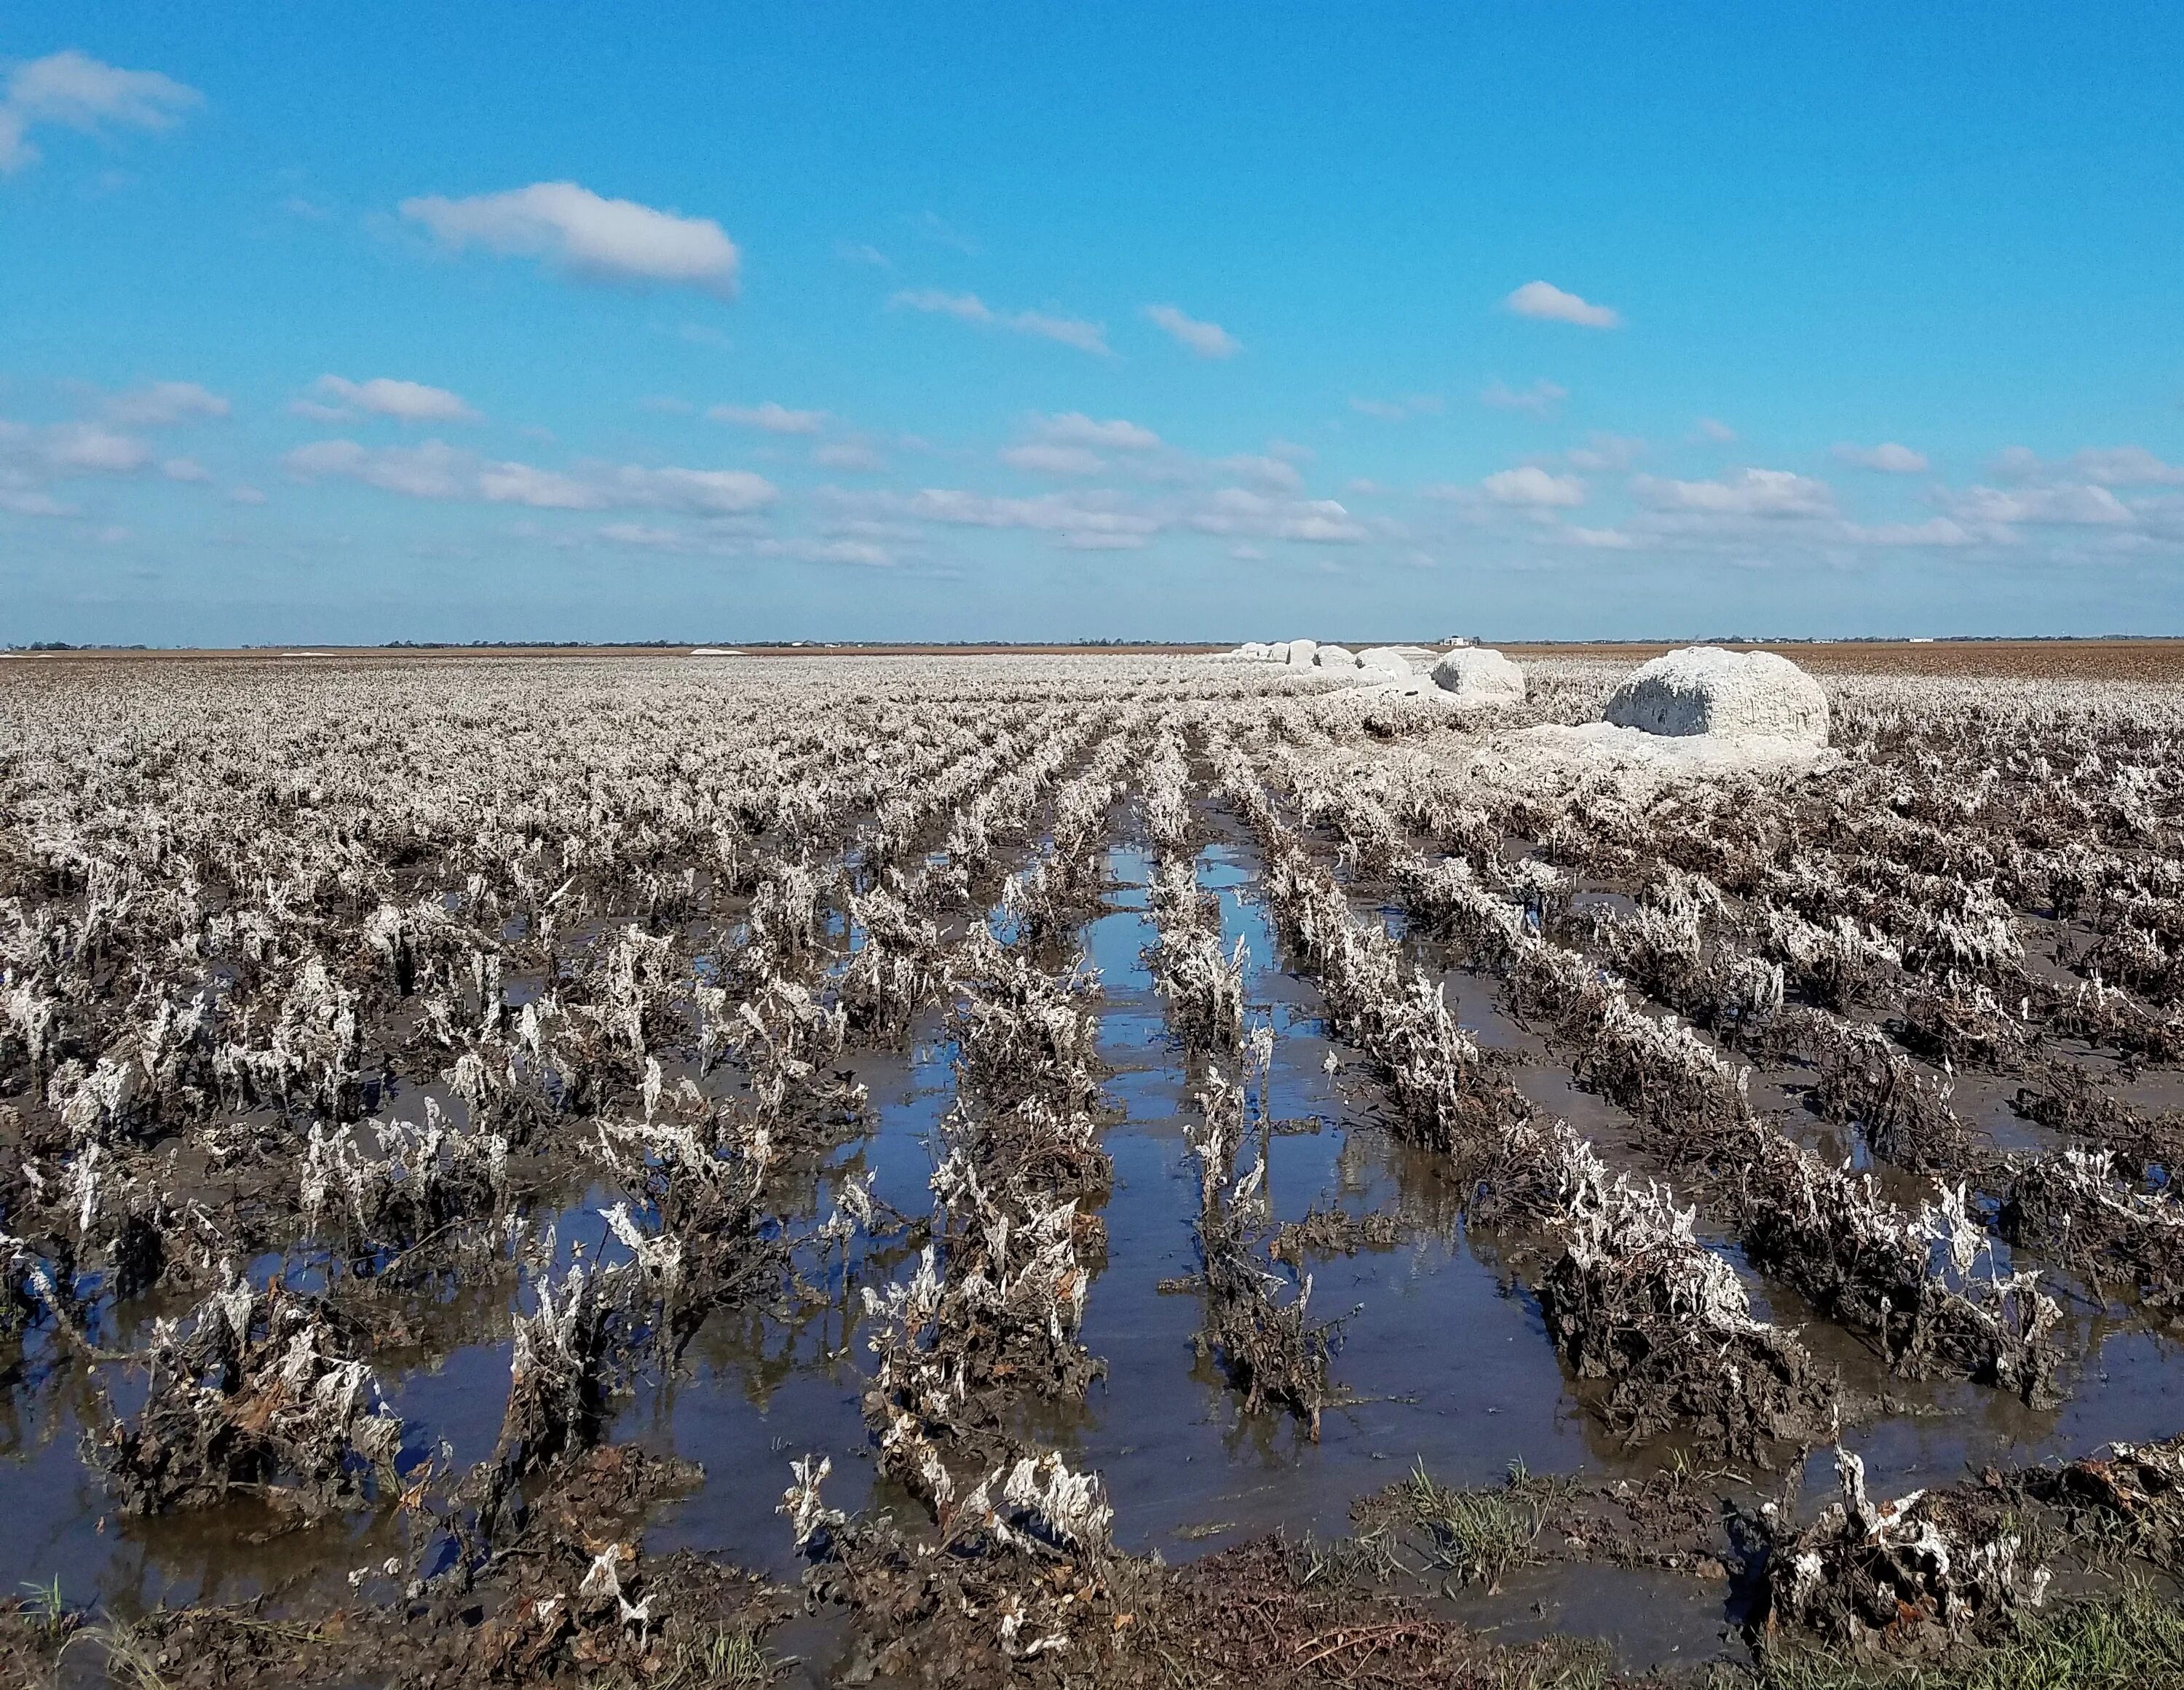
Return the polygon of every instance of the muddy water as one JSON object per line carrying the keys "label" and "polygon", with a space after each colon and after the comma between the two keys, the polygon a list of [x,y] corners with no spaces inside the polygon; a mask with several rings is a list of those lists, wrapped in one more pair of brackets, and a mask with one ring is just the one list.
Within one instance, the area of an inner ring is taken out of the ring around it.
{"label": "muddy water", "polygon": [[[1421,1462],[1446,1484],[1490,1484],[1518,1459],[1533,1471],[1634,1476],[1658,1468],[1666,1448],[1633,1457],[1604,1433],[1562,1371],[1531,1299],[1499,1269],[1496,1240],[1468,1237],[1436,1159],[1406,1148],[1384,1128],[1382,1093],[1357,1052],[1329,1038],[1317,990],[1282,957],[1253,890],[1256,853],[1234,837],[1201,853],[1199,880],[1219,896],[1224,942],[1246,943],[1250,1013],[1278,1035],[1269,1086],[1268,1189],[1278,1220],[1327,1209],[1396,1210],[1406,1218],[1393,1246],[1308,1262],[1314,1315],[1342,1320],[1331,1376],[1339,1393],[1316,1444],[1283,1412],[1243,1415],[1239,1395],[1194,1347],[1199,1298],[1159,1288],[1196,1270],[1197,1172],[1183,1131],[1199,1075],[1172,1042],[1139,956],[1156,935],[1144,907],[1148,861],[1131,848],[1112,852],[1108,908],[1081,936],[1105,985],[1100,1016],[1115,1187],[1103,1209],[1108,1244],[1089,1300],[1082,1339],[1110,1370],[1084,1409],[1048,1416],[1034,1429],[1106,1480],[1122,1545],[1178,1561],[1268,1528],[1341,1534],[1352,1502]],[[658,1510],[649,1546],[704,1549],[785,1579],[796,1570],[777,1504],[794,1455],[831,1454],[828,1501],[844,1508],[903,1504],[891,1487],[877,1485],[859,1402],[871,1362],[838,1258],[799,1265],[832,1299],[817,1310],[716,1316],[694,1339],[676,1377],[639,1380],[612,1432],[703,1464],[704,1484]],[[0,1537],[0,1582],[61,1580],[68,1599],[130,1609],[273,1592],[344,1593],[347,1572],[401,1548],[391,1526],[334,1524],[281,1537],[272,1516],[246,1504],[176,1521],[114,1520],[77,1449],[91,1404],[81,1387],[42,1388],[35,1346],[0,1422],[0,1492],[14,1528]],[[1889,1405],[1848,1433],[1879,1494],[1955,1477],[1969,1467],[2080,1454],[2108,1439],[2173,1434],[2176,1345],[2128,1312],[2074,1311],[2070,1343],[2087,1359],[2069,1404],[2038,1415],[1988,1389],[1892,1381],[1863,1345],[1746,1272],[1763,1313],[1794,1326],[1853,1390]],[[1496,1597],[1463,1593],[1451,1610],[1513,1638],[1558,1631],[1606,1636],[1630,1668],[1706,1659],[1724,1650],[1725,1589],[1677,1575],[1590,1568],[1518,1571]],[[909,1216],[927,1212],[937,1129],[955,1093],[951,1051],[935,1014],[900,1053],[860,1053],[851,1065],[870,1092],[870,1133],[836,1154],[799,1210],[824,1215],[837,1181],[870,1168],[879,1198]],[[381,1377],[420,1449],[445,1440],[459,1464],[490,1451],[507,1392],[505,1315],[437,1359],[382,1358]],[[1453,973],[1447,979],[1455,1015],[1540,1107],[1570,1120],[1615,1166],[1628,1163],[1629,1117],[1575,1085],[1543,1039],[1499,1009],[1491,981]],[[904,1246],[859,1243],[851,1253],[866,1284],[907,1270]],[[1807,1495],[1828,1489],[1829,1464],[1814,1458]]]}

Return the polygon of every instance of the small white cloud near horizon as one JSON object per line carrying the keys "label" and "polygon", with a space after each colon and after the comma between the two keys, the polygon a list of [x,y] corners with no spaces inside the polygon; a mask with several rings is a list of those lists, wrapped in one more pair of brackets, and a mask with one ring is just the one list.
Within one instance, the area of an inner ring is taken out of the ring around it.
{"label": "small white cloud near horizon", "polygon": [[1479,394],[1480,403],[1490,409],[1517,411],[1543,418],[1551,415],[1568,396],[1568,389],[1543,378],[1535,381],[1527,390],[1512,390],[1497,378]]}
{"label": "small white cloud near horizon", "polygon": [[331,478],[352,480],[402,496],[426,500],[471,500],[547,509],[655,509],[703,516],[740,515],[765,509],[776,500],[779,489],[763,477],[749,471],[590,464],[565,473],[514,461],[485,462],[436,439],[412,447],[367,448],[351,439],[320,441],[289,451],[280,461],[292,478],[309,481]]}
{"label": "small white cloud near horizon", "polygon": [[1594,432],[1585,446],[1570,449],[1565,456],[1571,467],[1585,471],[1618,471],[1630,468],[1646,451],[1647,442],[1641,438]]}
{"label": "small white cloud near horizon", "polygon": [[822,410],[798,410],[788,409],[773,401],[766,401],[753,408],[716,404],[705,412],[707,420],[755,429],[777,435],[811,435],[821,431],[829,414]]}
{"label": "small white cloud near horizon", "polygon": [[1084,447],[1043,442],[1010,447],[1000,453],[1002,461],[1013,468],[1037,474],[1067,475],[1087,475],[1097,474],[1106,467],[1105,460],[1094,452]]}
{"label": "small white cloud near horizon", "polygon": [[1173,304],[1159,303],[1145,306],[1143,314],[1199,358],[1222,360],[1234,356],[1243,349],[1241,342],[1215,322],[1191,318]]}
{"label": "small white cloud near horizon", "polygon": [[1303,475],[1289,459],[1268,454],[1239,453],[1216,461],[1213,467],[1261,486],[1281,492],[1294,492],[1302,488]]}
{"label": "small white cloud near horizon", "polygon": [[1162,442],[1156,432],[1120,417],[1099,422],[1084,413],[1070,412],[1034,420],[1034,428],[1042,439],[1060,444],[1118,451],[1145,452],[1157,449]]}
{"label": "small white cloud near horizon", "polygon": [[453,252],[475,245],[498,255],[537,258],[558,271],[581,281],[630,285],[688,286],[727,298],[738,292],[741,253],[718,222],[652,208],[631,200],[606,198],[572,181],[555,181],[461,198],[423,195],[402,201],[398,208],[402,217],[421,225]]}
{"label": "small white cloud near horizon", "polygon": [[2142,446],[2082,448],[2066,460],[2044,461],[2028,448],[2011,446],[1999,454],[1993,467],[1997,477],[2013,482],[2039,481],[2074,476],[2101,486],[2184,485],[2184,464],[2171,464]]}
{"label": "small white cloud near horizon", "polygon": [[2008,490],[1977,485],[1942,493],[1940,501],[1948,514],[1960,520],[2004,527],[2022,524],[2045,526],[2125,526],[2135,522],[2134,512],[2105,487],[2080,482],[2026,486]]}
{"label": "small white cloud near horizon", "polygon": [[115,395],[101,407],[103,416],[112,421],[125,425],[151,427],[171,426],[198,419],[229,417],[232,409],[229,400],[196,383],[183,381],[158,381]]}
{"label": "small white cloud near horizon", "polygon": [[1959,547],[1977,543],[1980,536],[1949,518],[1937,516],[1921,523],[1886,523],[1870,526],[1846,522],[1842,536],[1853,543],[1882,547],[1910,547],[1930,546]]}
{"label": "small white cloud near horizon", "polygon": [[1516,314],[1538,320],[1558,321],[1595,329],[1613,329],[1622,325],[1621,315],[1614,309],[1592,303],[1544,281],[1535,280],[1514,289],[1502,302],[1504,308]]}
{"label": "small white cloud near horizon", "polygon": [[318,378],[312,386],[320,399],[299,401],[290,407],[294,413],[322,421],[346,420],[352,409],[404,423],[476,421],[480,414],[452,391],[409,381],[379,376],[359,382],[329,373]]}
{"label": "small white cloud near horizon", "polygon": [[1719,480],[1690,481],[1634,475],[1630,489],[1640,502],[1658,510],[1776,519],[1825,515],[1833,513],[1833,492],[1825,482],[1785,470],[1747,467]]}
{"label": "small white cloud near horizon", "polygon": [[1585,503],[1587,494],[1585,482],[1575,475],[1557,475],[1535,465],[1523,465],[1499,471],[1485,477],[1479,486],[1487,497],[1500,504],[1534,508],[1573,508]]}
{"label": "small white cloud near horizon", "polygon": [[1928,459],[1921,453],[1897,442],[1884,442],[1869,447],[1844,441],[1832,447],[1832,456],[1842,464],[1880,473],[1903,475],[1926,473],[1930,466]]}
{"label": "small white cloud near horizon", "polygon": [[1189,525],[1198,531],[1226,536],[1242,535],[1310,544],[1352,544],[1369,539],[1371,531],[1336,500],[1287,500],[1238,486],[1217,489],[1188,520]]}
{"label": "small white cloud near horizon", "polygon": [[1051,340],[1102,358],[1114,356],[1106,340],[1104,325],[1033,310],[996,312],[975,293],[952,294],[942,289],[900,290],[889,297],[888,306],[931,314],[945,315],[964,322]]}
{"label": "small white cloud near horizon", "polygon": [[815,446],[811,455],[814,464],[824,468],[851,472],[872,473],[884,469],[887,464],[882,455],[868,445],[855,442],[828,442]]}
{"label": "small white cloud near horizon", "polygon": [[1734,442],[1739,437],[1736,430],[1713,416],[1701,416],[1696,420],[1696,437],[1719,444]]}
{"label": "small white cloud near horizon", "polygon": [[174,128],[184,114],[204,103],[200,92],[159,72],[121,69],[72,48],[15,65],[0,93],[0,176],[29,167],[42,155],[28,137],[33,125],[54,125],[95,136],[111,127],[159,132]]}
{"label": "small white cloud near horizon", "polygon": [[1353,396],[1347,402],[1351,409],[1359,414],[1381,420],[1397,421],[1424,414],[1437,414],[1443,409],[1443,401],[1439,394],[1421,393],[1386,399]]}

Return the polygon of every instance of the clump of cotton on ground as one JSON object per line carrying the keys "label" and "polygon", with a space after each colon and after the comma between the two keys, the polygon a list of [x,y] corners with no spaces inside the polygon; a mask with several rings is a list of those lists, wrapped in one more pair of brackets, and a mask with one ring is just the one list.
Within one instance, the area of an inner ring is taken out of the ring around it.
{"label": "clump of cotton on ground", "polygon": [[1220,656],[1222,659],[1281,664],[1291,671],[1307,670],[1320,678],[1338,680],[1357,688],[1362,699],[1407,697],[1434,705],[1490,708],[1523,703],[1527,692],[1521,668],[1497,651],[1464,645],[1446,652],[1418,645],[1377,646],[1354,652],[1338,644],[1295,639],[1272,643],[1248,642]]}
{"label": "clump of cotton on ground", "polygon": [[1643,664],[1615,689],[1602,714],[1607,724],[1666,737],[1702,736],[1761,737],[1825,746],[1829,736],[1829,704],[1820,687],[1794,662],[1769,651],[1735,652],[1712,647],[1691,647],[1674,651]]}
{"label": "clump of cotton on ground", "polygon": [[1645,664],[1624,678],[1608,698],[1602,720],[1575,725],[1547,724],[1505,737],[1492,749],[1513,778],[1531,778],[1581,767],[1612,774],[1628,787],[1685,776],[1719,776],[1741,774],[1796,774],[1826,766],[1838,756],[1828,748],[1829,703],[1819,685],[1796,664],[1775,653],[1695,647],[1674,651]]}

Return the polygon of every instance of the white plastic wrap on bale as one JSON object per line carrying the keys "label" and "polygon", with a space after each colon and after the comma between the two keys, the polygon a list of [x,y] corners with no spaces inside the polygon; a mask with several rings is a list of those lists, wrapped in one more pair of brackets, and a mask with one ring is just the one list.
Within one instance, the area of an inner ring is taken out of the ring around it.
{"label": "white plastic wrap on bale", "polygon": [[1298,639],[1289,642],[1284,660],[1292,668],[1310,668],[1314,666],[1314,658],[1318,648],[1316,642],[1309,639]]}
{"label": "white plastic wrap on bale", "polygon": [[1339,670],[1351,670],[1357,668],[1357,660],[1353,653],[1338,645],[1326,644],[1316,647],[1313,660],[1315,666],[1323,669]]}
{"label": "white plastic wrap on bale", "polygon": [[1268,660],[1279,664],[1285,664],[1290,660],[1290,642],[1279,642],[1268,644],[1265,649],[1265,655]]}
{"label": "white plastic wrap on bale", "polygon": [[1356,660],[1357,668],[1373,680],[1392,680],[1407,679],[1414,673],[1412,663],[1404,648],[1380,647],[1368,648],[1358,653]]}
{"label": "white plastic wrap on bale", "polygon": [[1495,649],[1469,646],[1449,652],[1435,663],[1431,672],[1434,683],[1462,702],[1495,704],[1522,703],[1526,694],[1526,681],[1521,667]]}
{"label": "white plastic wrap on bale", "polygon": [[1607,722],[1663,736],[1763,736],[1824,746],[1829,737],[1829,705],[1820,686],[1794,663],[1772,652],[1736,653],[1717,648],[1695,647],[1673,651],[1640,667],[1614,691],[1603,714]]}

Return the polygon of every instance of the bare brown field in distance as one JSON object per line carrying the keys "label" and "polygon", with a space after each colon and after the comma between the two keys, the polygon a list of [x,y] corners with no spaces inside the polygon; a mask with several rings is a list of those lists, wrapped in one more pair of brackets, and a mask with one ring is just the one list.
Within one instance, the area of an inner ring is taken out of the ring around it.
{"label": "bare brown field in distance", "polygon": [[[1850,641],[1819,643],[1732,642],[1730,649],[1778,649],[1812,672],[2044,679],[2184,681],[2184,638],[2008,640]],[[0,675],[54,663],[127,663],[223,660],[300,663],[333,660],[404,664],[480,659],[682,657],[694,648],[677,646],[350,648],[330,646],[230,649],[98,649],[7,653],[0,661]],[[905,644],[730,648],[738,655],[755,659],[900,656],[1205,654],[1229,649],[1220,645]],[[1508,642],[1496,647],[1514,659],[1586,658],[1639,664],[1675,648],[1670,642]],[[1384,642],[1365,640],[1344,642],[1355,650]]]}

